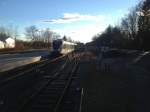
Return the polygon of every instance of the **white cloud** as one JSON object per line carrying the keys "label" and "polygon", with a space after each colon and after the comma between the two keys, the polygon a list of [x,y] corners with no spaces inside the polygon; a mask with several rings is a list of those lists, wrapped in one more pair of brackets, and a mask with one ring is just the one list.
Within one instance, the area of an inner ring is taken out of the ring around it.
{"label": "white cloud", "polygon": [[68,35],[74,39],[74,40],[78,40],[82,42],[87,42],[91,41],[92,37],[97,34],[104,30],[105,27],[106,29],[106,26],[101,26],[94,24],[93,25],[89,25],[81,27],[77,29],[75,29],[68,33]]}
{"label": "white cloud", "polygon": [[[109,15],[89,15],[87,14],[85,15],[77,13],[64,13],[63,16],[57,19],[53,19],[42,21],[44,22],[52,24],[56,24],[69,23],[77,22],[78,21],[82,23],[78,24],[73,24],[75,25],[67,24],[63,24],[63,27],[56,29],[58,28],[54,29],[51,29],[54,31],[58,33],[62,36],[66,35],[67,36],[71,37],[74,40],[80,41],[86,43],[84,42],[88,42],[91,41],[93,36],[105,30],[105,29],[109,24],[112,19]],[[85,24],[82,24],[83,21],[89,21]]]}
{"label": "white cloud", "polygon": [[85,25],[74,28],[73,26],[71,27],[66,27],[62,29],[56,29],[52,31],[54,31],[60,34],[61,34],[61,36],[65,35],[70,37],[74,40],[80,41],[85,43],[91,41],[93,36],[103,31],[104,31],[104,30],[107,26],[109,24],[88,24],[90,25]]}
{"label": "white cloud", "polygon": [[105,16],[101,15],[95,15],[97,16],[89,15],[82,15],[78,13],[65,13],[64,12],[63,17],[56,19],[44,20],[43,22],[56,24],[65,23],[70,23],[78,21],[100,21],[105,19]]}

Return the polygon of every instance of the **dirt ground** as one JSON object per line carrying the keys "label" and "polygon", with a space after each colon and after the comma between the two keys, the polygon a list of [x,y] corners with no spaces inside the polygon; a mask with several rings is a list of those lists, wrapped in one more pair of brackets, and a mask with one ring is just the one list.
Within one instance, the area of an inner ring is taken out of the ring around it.
{"label": "dirt ground", "polygon": [[150,94],[149,87],[149,78],[148,74],[142,71],[135,67],[128,68],[124,68],[118,73],[105,72],[103,71],[97,70],[97,59],[95,58],[91,58],[91,56],[84,58],[84,61],[82,60],[80,68],[81,78],[81,83],[84,91],[83,92],[82,112],[150,112],[149,108],[150,102],[149,104],[150,99],[149,94]]}

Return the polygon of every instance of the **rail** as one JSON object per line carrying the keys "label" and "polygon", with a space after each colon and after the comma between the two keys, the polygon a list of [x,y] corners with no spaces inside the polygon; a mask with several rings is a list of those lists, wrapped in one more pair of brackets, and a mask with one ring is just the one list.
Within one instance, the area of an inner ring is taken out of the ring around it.
{"label": "rail", "polygon": [[54,110],[54,112],[58,112],[58,110],[61,104],[66,92],[68,89],[71,83],[72,79],[73,76],[77,69],[78,64],[75,62],[75,64],[70,74],[71,74],[69,77],[68,81],[64,89],[62,94],[59,99]]}
{"label": "rail", "polygon": [[[28,105],[31,101],[32,100],[40,93],[43,89],[57,77],[58,77],[59,73],[59,72],[63,70],[67,64],[68,60],[66,60],[66,61],[58,71],[56,71],[56,73],[52,76],[54,77],[51,77],[48,81],[44,82],[45,83],[41,86],[43,87],[41,87],[30,96],[22,105],[18,111],[18,112],[22,112],[26,105]],[[53,62],[57,60],[57,59],[61,59],[59,58],[53,60],[50,62]]]}
{"label": "rail", "polygon": [[26,70],[26,69],[15,75],[13,75],[7,78],[0,81],[0,85],[2,85],[8,83],[10,81],[22,76],[30,72],[35,70],[36,72],[36,70],[45,66],[48,64],[56,62],[56,61],[61,59],[65,57],[65,55],[62,56],[49,61],[48,59],[37,62],[36,63],[32,65],[32,67]]}
{"label": "rail", "polygon": [[[43,110],[47,109],[52,112],[59,112],[60,108],[63,104],[63,102],[67,93],[71,87],[71,84],[78,68],[78,64],[76,59],[75,59],[72,61],[68,60],[71,59],[68,57],[64,65],[51,77],[46,81],[44,82],[42,87],[40,88],[29,97],[20,108],[18,112],[36,111],[37,108],[39,112],[39,108],[42,112],[46,112]],[[78,110],[79,112],[80,104],[80,98],[82,97],[79,97],[79,102]],[[81,95],[81,91],[79,91],[80,96]],[[62,110],[61,112],[63,112]]]}

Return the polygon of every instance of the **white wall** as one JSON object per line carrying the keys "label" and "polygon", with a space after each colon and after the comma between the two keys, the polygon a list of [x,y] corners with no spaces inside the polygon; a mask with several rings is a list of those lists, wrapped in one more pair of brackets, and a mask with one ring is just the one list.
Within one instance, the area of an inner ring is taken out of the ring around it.
{"label": "white wall", "polygon": [[4,42],[0,41],[0,49],[3,49],[5,47]]}
{"label": "white wall", "polygon": [[15,46],[15,40],[11,38],[7,38],[6,41],[6,46],[4,47],[9,48],[14,48]]}

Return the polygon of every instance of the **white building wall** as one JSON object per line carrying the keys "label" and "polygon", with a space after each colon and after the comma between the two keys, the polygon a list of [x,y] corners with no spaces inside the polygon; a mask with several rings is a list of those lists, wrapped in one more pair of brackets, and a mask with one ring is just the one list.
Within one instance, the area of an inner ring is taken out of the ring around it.
{"label": "white building wall", "polygon": [[0,41],[0,49],[2,49],[6,46],[4,45],[5,43],[4,42]]}
{"label": "white building wall", "polygon": [[9,48],[14,48],[15,46],[15,40],[11,38],[8,38],[4,41],[6,41],[6,46],[4,47]]}

